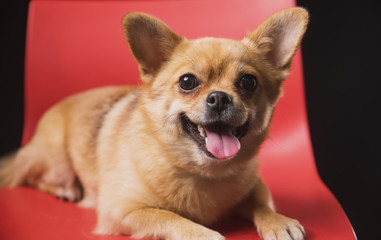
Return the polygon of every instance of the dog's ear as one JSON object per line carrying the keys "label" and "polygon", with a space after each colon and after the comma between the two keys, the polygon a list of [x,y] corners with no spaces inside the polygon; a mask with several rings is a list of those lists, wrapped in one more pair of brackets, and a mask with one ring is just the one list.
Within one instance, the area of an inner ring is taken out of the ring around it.
{"label": "dog's ear", "polygon": [[302,8],[290,8],[274,14],[267,19],[254,31],[248,34],[245,38],[245,40],[249,40],[262,55],[266,61],[270,64],[273,69],[279,71],[279,78],[284,79],[288,74],[292,59],[300,43],[301,39],[305,32],[308,21],[308,12]]}
{"label": "dog's ear", "polygon": [[170,56],[175,48],[183,39],[175,33],[161,21],[151,16],[141,13],[133,12],[125,15],[122,21],[124,34],[128,42],[132,52],[139,65],[143,81],[148,82],[151,78],[155,76],[162,65]]}

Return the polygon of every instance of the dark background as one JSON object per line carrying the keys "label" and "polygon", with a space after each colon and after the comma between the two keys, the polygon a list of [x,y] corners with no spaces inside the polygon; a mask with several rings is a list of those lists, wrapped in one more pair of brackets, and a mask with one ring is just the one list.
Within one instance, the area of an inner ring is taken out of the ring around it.
{"label": "dark background", "polygon": [[309,27],[302,44],[302,48],[308,116],[315,157],[319,172],[323,180],[335,195],[345,210],[354,228],[359,240],[376,239],[381,239],[381,130],[381,106],[381,75],[381,1],[346,1],[298,0],[298,4],[307,8],[311,15]]}
{"label": "dark background", "polygon": [[[308,9],[311,15],[310,24],[302,44],[308,116],[317,166],[321,177],[341,203],[351,222],[359,239],[381,239],[381,199],[380,195],[381,185],[381,156],[380,123],[381,57],[381,1],[340,1],[298,0],[297,4]],[[18,147],[21,141],[23,110],[23,71],[25,36],[28,1],[19,0],[17,1],[5,1],[1,4],[0,17],[1,46],[0,129],[0,155]]]}

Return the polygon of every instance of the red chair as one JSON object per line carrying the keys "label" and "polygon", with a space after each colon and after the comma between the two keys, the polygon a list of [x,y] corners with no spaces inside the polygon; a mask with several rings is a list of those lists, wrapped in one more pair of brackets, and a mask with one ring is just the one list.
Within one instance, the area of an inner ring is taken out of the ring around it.
{"label": "red chair", "polygon": [[[139,84],[138,68],[129,50],[121,29],[121,19],[124,14],[131,11],[142,11],[153,15],[161,19],[177,32],[189,38],[195,38],[209,36],[240,39],[275,11],[294,6],[294,0],[231,0],[221,1],[217,0],[145,1],[82,1],[32,0],[30,4],[27,35],[25,74],[25,119],[23,144],[28,142],[42,113],[50,106],[66,96],[86,89],[104,85]],[[345,240],[356,239],[350,223],[340,205],[320,179],[316,169],[310,139],[306,115],[303,82],[301,55],[299,51],[294,58],[290,76],[285,83],[285,95],[280,101],[275,112],[269,138],[265,144],[261,153],[261,173],[272,192],[278,211],[290,217],[298,219],[304,226],[309,240]],[[100,236],[91,234],[96,222],[96,211],[81,209],[74,204],[61,201],[52,196],[30,188],[21,188],[11,189],[5,188],[0,191],[0,239],[130,239],[125,236]],[[213,227],[229,239],[260,239],[251,223],[236,219],[228,219]]]}

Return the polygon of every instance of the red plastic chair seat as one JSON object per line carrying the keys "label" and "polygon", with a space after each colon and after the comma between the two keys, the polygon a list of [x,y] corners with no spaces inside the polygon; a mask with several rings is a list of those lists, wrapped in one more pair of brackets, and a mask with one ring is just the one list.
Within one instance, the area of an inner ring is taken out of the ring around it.
{"label": "red plastic chair seat", "polygon": [[[195,38],[209,36],[242,39],[244,34],[252,30],[268,16],[278,10],[294,6],[294,0],[236,0],[222,1],[216,0],[144,1],[45,1],[34,0],[30,3],[28,24],[25,73],[25,121],[23,143],[28,142],[42,113],[50,106],[66,96],[93,87],[107,85],[139,84],[138,70],[124,38],[121,27],[121,19],[124,14],[131,11],[142,11],[160,18],[178,33],[189,38]],[[305,107],[301,55],[299,51],[294,58],[290,76],[285,83],[285,95],[280,101],[275,111],[269,139],[265,142],[261,155],[261,172],[272,193],[279,212],[299,220],[305,228],[309,240],[345,240],[356,239],[349,221],[338,202],[322,182],[316,170],[310,139]],[[96,221],[96,210],[80,209],[74,204],[61,201],[52,196],[30,188],[21,188],[11,189],[5,188],[0,191],[0,239],[130,239],[126,236],[100,236],[92,234]],[[227,219],[213,227],[229,239],[260,239],[252,224],[238,219]]]}

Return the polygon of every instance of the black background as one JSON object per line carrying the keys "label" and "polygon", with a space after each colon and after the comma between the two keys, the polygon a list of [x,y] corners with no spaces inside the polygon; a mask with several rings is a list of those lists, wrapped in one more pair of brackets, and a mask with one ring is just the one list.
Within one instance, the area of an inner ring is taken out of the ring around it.
{"label": "black background", "polygon": [[[381,1],[326,1],[298,0],[297,4],[308,9],[311,15],[310,22],[302,47],[308,115],[317,166],[323,180],[339,200],[348,216],[360,240],[373,239],[381,239],[381,199],[380,195],[381,185],[381,161],[380,118],[381,56]],[[0,127],[0,155],[18,147],[21,140],[23,112],[23,71],[25,36],[28,1],[5,1],[1,4],[0,17],[1,48]]]}

